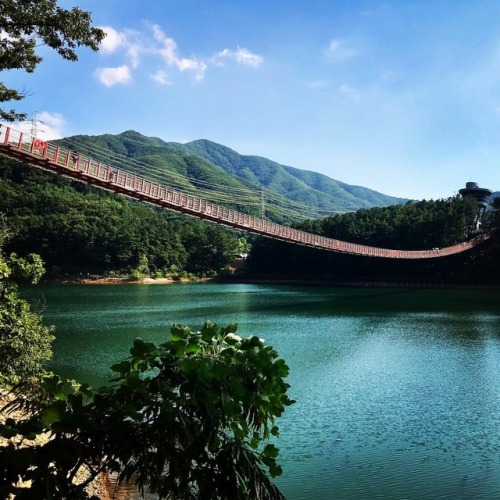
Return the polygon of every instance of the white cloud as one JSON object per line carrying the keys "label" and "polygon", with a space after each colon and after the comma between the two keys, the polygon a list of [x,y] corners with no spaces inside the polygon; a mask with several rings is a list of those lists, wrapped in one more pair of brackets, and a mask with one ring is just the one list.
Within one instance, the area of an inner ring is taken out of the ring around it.
{"label": "white cloud", "polygon": [[172,82],[168,79],[167,75],[164,71],[160,70],[159,70],[155,73],[150,75],[152,79],[153,80],[161,85],[172,85]]}
{"label": "white cloud", "polygon": [[263,57],[257,54],[252,53],[247,49],[238,47],[236,51],[225,49],[216,54],[213,59],[216,64],[221,64],[223,59],[234,59],[237,63],[257,68],[261,65],[263,61]]}
{"label": "white cloud", "polygon": [[140,63],[140,56],[143,49],[140,44],[136,43],[132,43],[130,41],[127,45],[126,55],[127,55],[129,62],[132,68],[138,68]]}
{"label": "white cloud", "polygon": [[102,27],[106,34],[106,36],[103,40],[100,45],[100,50],[106,53],[113,53],[119,48],[125,45],[126,39],[125,34],[117,31],[111,27]]}
{"label": "white cloud", "polygon": [[[103,27],[108,35],[101,44],[101,48],[104,55],[111,55],[122,51],[125,57],[125,62],[122,66],[111,68],[101,68],[96,71],[96,75],[104,85],[111,86],[120,83],[130,83],[132,78],[131,70],[137,69],[141,64],[143,56],[158,57],[168,66],[176,68],[180,72],[190,73],[197,82],[203,80],[206,72],[210,65],[223,65],[224,61],[231,60],[239,64],[257,68],[263,63],[263,57],[250,51],[246,48],[239,47],[235,50],[225,49],[208,58],[188,57],[180,55],[177,44],[173,38],[167,36],[159,25],[153,23],[150,27],[151,33],[142,33],[131,30],[118,31],[111,27]],[[150,75],[152,79],[162,85],[172,84],[171,80],[167,78],[165,72],[157,72]]]}
{"label": "white cloud", "polygon": [[145,49],[144,45],[139,41],[140,35],[138,32],[131,30],[126,30],[120,33],[111,27],[101,27],[106,32],[106,36],[100,45],[100,50],[107,55],[115,53],[120,50],[124,50],[129,66],[136,69],[140,63],[140,55]]}
{"label": "white cloud", "polygon": [[63,130],[65,123],[65,121],[62,115],[58,113],[51,113],[47,111],[43,111],[37,115],[41,123],[41,137],[47,139],[47,140],[56,139],[63,137]]}
{"label": "white cloud", "polygon": [[207,64],[195,58],[182,58],[177,55],[177,45],[175,41],[165,35],[158,25],[154,25],[153,28],[154,37],[162,46],[157,52],[169,66],[176,66],[181,72],[188,71],[194,71],[196,81],[202,80],[207,67]]}
{"label": "white cloud", "polygon": [[119,67],[99,68],[95,72],[96,77],[98,78],[101,83],[108,87],[118,84],[129,84],[132,80],[130,70],[127,65],[123,65]]}
{"label": "white cloud", "polygon": [[59,139],[65,136],[64,130],[65,121],[62,115],[58,113],[53,113],[46,111],[35,113],[32,117],[32,119],[23,122],[7,123],[1,123],[4,127],[8,126],[15,130],[22,132],[26,134],[32,135],[44,140],[52,140]]}
{"label": "white cloud", "polygon": [[327,49],[326,50],[326,54],[329,60],[340,63],[359,57],[362,53],[361,49],[354,42],[346,40],[336,39],[332,39]]}
{"label": "white cloud", "polygon": [[360,100],[361,98],[361,94],[359,93],[354,89],[348,85],[343,83],[340,87],[340,91],[345,95],[351,100],[356,102]]}

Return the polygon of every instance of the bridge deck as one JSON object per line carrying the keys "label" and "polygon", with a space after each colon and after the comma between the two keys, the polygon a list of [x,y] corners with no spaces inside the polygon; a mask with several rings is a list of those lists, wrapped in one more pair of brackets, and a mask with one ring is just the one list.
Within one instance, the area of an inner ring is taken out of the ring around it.
{"label": "bridge deck", "polygon": [[221,224],[274,239],[324,250],[370,257],[401,259],[423,259],[443,257],[469,250],[490,237],[486,235],[447,248],[426,250],[398,250],[373,247],[329,238],[284,226],[245,214],[208,201],[202,198],[184,193],[180,191],[109,165],[102,163],[78,153],[41,140],[7,127],[3,134],[3,142],[0,137],[0,153],[16,158],[33,166],[75,179],[155,205],[212,222]]}

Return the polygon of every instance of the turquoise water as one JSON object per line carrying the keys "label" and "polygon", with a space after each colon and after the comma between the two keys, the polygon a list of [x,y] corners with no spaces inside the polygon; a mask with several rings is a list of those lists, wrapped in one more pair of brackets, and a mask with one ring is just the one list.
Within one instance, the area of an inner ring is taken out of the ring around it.
{"label": "turquoise water", "polygon": [[107,367],[127,355],[129,347],[136,336],[158,342],[165,338],[171,324],[178,323],[199,327],[208,319],[221,325],[237,322],[241,336],[257,335],[276,348],[290,367],[290,396],[297,401],[279,422],[281,433],[278,443],[284,475],[276,481],[288,499],[489,499],[500,497],[500,291],[472,290],[344,289],[261,285],[180,284],[168,285],[43,286],[29,292],[45,301],[44,319],[57,327],[53,370],[99,385],[111,375]]}

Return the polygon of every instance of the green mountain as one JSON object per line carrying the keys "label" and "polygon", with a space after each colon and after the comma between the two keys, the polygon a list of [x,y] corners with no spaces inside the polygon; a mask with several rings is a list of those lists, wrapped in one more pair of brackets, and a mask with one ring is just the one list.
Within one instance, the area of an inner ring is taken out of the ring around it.
{"label": "green mountain", "polygon": [[144,136],[134,131],[127,131],[118,135],[85,136],[81,135],[65,138],[60,143],[79,152],[146,176],[155,176],[164,183],[189,192],[196,188],[199,194],[215,202],[259,216],[265,209],[265,216],[279,222],[291,222],[307,218],[321,218],[336,213],[354,211],[358,209],[393,205],[403,203],[408,200],[385,195],[364,187],[349,185],[320,174],[280,164],[262,157],[241,155],[228,147],[206,140],[198,140],[182,144]]}
{"label": "green mountain", "polygon": [[239,177],[256,183],[270,191],[278,193],[295,201],[335,212],[342,212],[378,206],[387,206],[403,203],[409,200],[385,195],[364,187],[350,185],[330,178],[322,174],[283,165],[268,159],[256,156],[242,155],[227,147],[207,140],[197,140],[185,144],[169,143],[181,151],[199,156],[220,167],[227,172]]}

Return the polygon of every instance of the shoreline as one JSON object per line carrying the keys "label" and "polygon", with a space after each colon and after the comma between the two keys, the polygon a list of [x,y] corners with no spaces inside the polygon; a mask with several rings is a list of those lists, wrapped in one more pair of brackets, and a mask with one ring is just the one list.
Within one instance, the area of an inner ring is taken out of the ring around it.
{"label": "shoreline", "polygon": [[45,281],[46,284],[71,284],[94,285],[122,285],[126,284],[149,285],[165,285],[199,283],[245,284],[287,285],[353,288],[407,288],[430,289],[500,289],[500,283],[472,282],[454,282],[442,280],[413,280],[409,279],[387,280],[364,280],[360,279],[354,280],[308,279],[302,279],[287,277],[244,277],[240,276],[236,278],[231,277],[199,278],[194,280],[189,278],[174,279],[170,278],[147,278],[133,279],[125,277],[113,277],[83,278],[52,280]]}
{"label": "shoreline", "polygon": [[101,277],[97,278],[70,278],[47,280],[42,282],[46,284],[73,284],[94,285],[111,284],[109,285],[132,284],[171,284],[200,283],[210,281],[212,278],[200,278],[195,280],[187,278],[174,279],[172,278],[151,278],[147,277],[138,279],[134,279],[125,277]]}
{"label": "shoreline", "polygon": [[354,288],[418,288],[441,289],[500,289],[500,283],[474,282],[455,282],[443,280],[437,280],[387,279],[367,280],[359,279],[347,280],[315,279],[302,279],[282,277],[268,278],[255,278],[249,277],[235,280],[229,279],[220,280],[219,282],[224,283],[271,284],[297,285],[304,286],[320,286]]}

